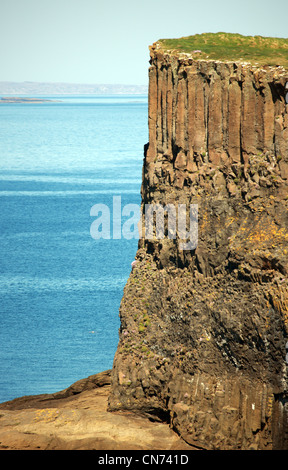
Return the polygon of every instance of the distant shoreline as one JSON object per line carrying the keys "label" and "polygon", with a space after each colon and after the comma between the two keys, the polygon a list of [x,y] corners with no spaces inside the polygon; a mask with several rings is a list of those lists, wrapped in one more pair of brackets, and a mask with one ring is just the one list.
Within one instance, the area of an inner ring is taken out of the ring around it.
{"label": "distant shoreline", "polygon": [[148,94],[148,85],[136,85],[114,84],[87,84],[55,82],[10,82],[0,81],[0,96],[28,96],[37,96],[42,97],[46,96],[65,95],[121,95]]}
{"label": "distant shoreline", "polygon": [[47,102],[60,102],[60,100],[54,100],[38,98],[20,97],[1,97],[0,102],[0,104],[13,103],[25,103],[30,104],[39,103],[39,104]]}

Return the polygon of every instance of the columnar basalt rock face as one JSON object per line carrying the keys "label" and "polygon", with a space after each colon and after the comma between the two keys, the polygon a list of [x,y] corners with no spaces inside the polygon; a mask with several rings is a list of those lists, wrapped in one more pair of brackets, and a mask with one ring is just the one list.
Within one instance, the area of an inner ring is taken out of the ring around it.
{"label": "columnar basalt rock face", "polygon": [[156,44],[151,47],[151,66],[149,70],[149,142],[145,149],[142,191],[143,215],[147,204],[198,204],[198,248],[191,250],[181,250],[180,238],[141,239],[136,257],[138,261],[127,282],[120,308],[121,326],[119,343],[112,370],[112,391],[109,401],[109,410],[129,409],[166,420],[189,444],[206,449],[288,449],[288,381],[285,358],[288,326],[288,106],[285,102],[285,86],[288,81],[288,71],[280,67],[257,67],[246,63],[194,60],[187,55],[168,53]]}
{"label": "columnar basalt rock face", "polygon": [[149,93],[149,148],[146,161],[148,165],[160,159],[174,162],[173,169],[190,171],[198,167],[194,165],[206,156],[212,166],[235,163],[248,165],[249,156],[262,154],[270,154],[285,158],[288,151],[288,120],[285,101],[285,85],[288,79],[287,72],[281,67],[272,67],[258,68],[247,63],[241,63],[195,60],[188,57],[174,56],[157,50],[157,46],[151,49],[151,58],[152,64],[149,71],[150,80]]}

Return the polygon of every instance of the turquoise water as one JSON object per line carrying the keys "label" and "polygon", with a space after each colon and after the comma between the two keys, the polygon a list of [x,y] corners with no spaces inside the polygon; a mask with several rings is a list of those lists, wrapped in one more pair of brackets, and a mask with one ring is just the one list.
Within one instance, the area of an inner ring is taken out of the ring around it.
{"label": "turquoise water", "polygon": [[122,206],[131,203],[139,205],[144,143],[148,142],[147,125],[147,96],[123,96],[48,97],[62,101],[42,104],[1,104],[0,109],[0,237],[1,244],[0,263],[0,305],[1,315],[0,338],[0,402],[24,395],[55,392],[67,387],[75,381],[112,367],[113,359],[118,344],[119,305],[137,248],[138,239],[92,239],[89,229],[94,218],[90,216],[90,208],[97,203],[104,204],[112,210],[113,196],[120,196]]}

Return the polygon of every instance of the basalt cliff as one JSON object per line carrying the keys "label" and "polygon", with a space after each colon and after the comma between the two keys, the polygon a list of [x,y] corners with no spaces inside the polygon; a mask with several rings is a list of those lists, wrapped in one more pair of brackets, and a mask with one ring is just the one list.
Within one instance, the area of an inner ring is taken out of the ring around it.
{"label": "basalt cliff", "polygon": [[[53,449],[230,450],[288,450],[288,375],[286,357],[288,325],[288,69],[276,63],[282,52],[287,55],[288,43],[284,41],[283,52],[276,50],[273,65],[237,60],[214,59],[198,50],[189,53],[168,49],[160,41],[150,47],[149,90],[149,143],[145,145],[142,188],[142,230],[137,255],[121,301],[119,342],[112,370],[81,380],[67,389],[55,394],[20,398],[0,405],[0,449]],[[188,227],[190,206],[197,209],[197,244],[191,244],[170,218],[169,207],[178,209],[185,206]],[[157,212],[152,236],[146,237],[147,207],[163,207],[163,237],[157,231]],[[237,36],[239,44],[245,39]]]}
{"label": "basalt cliff", "polygon": [[182,250],[179,235],[140,239],[135,264],[125,288],[120,308],[121,327],[119,343],[112,370],[112,385],[109,401],[109,411],[127,410],[142,413],[166,422],[189,444],[201,449],[257,449],[288,449],[288,379],[285,347],[288,331],[288,107],[285,101],[288,85],[288,70],[280,66],[266,66],[237,61],[195,59],[191,55],[163,49],[160,42],[150,47],[149,90],[149,143],[145,146],[142,189],[142,215],[145,220],[145,204],[198,206],[198,243],[196,248]]}

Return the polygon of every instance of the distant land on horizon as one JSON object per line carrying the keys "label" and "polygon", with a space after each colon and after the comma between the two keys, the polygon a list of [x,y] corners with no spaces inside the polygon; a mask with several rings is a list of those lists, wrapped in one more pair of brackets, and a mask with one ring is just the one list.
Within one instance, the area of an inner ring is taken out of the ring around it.
{"label": "distant land on horizon", "polygon": [[99,95],[114,94],[148,94],[148,85],[136,85],[114,84],[82,84],[58,82],[34,82],[26,81],[22,82],[0,81],[0,95],[68,95],[95,94]]}

